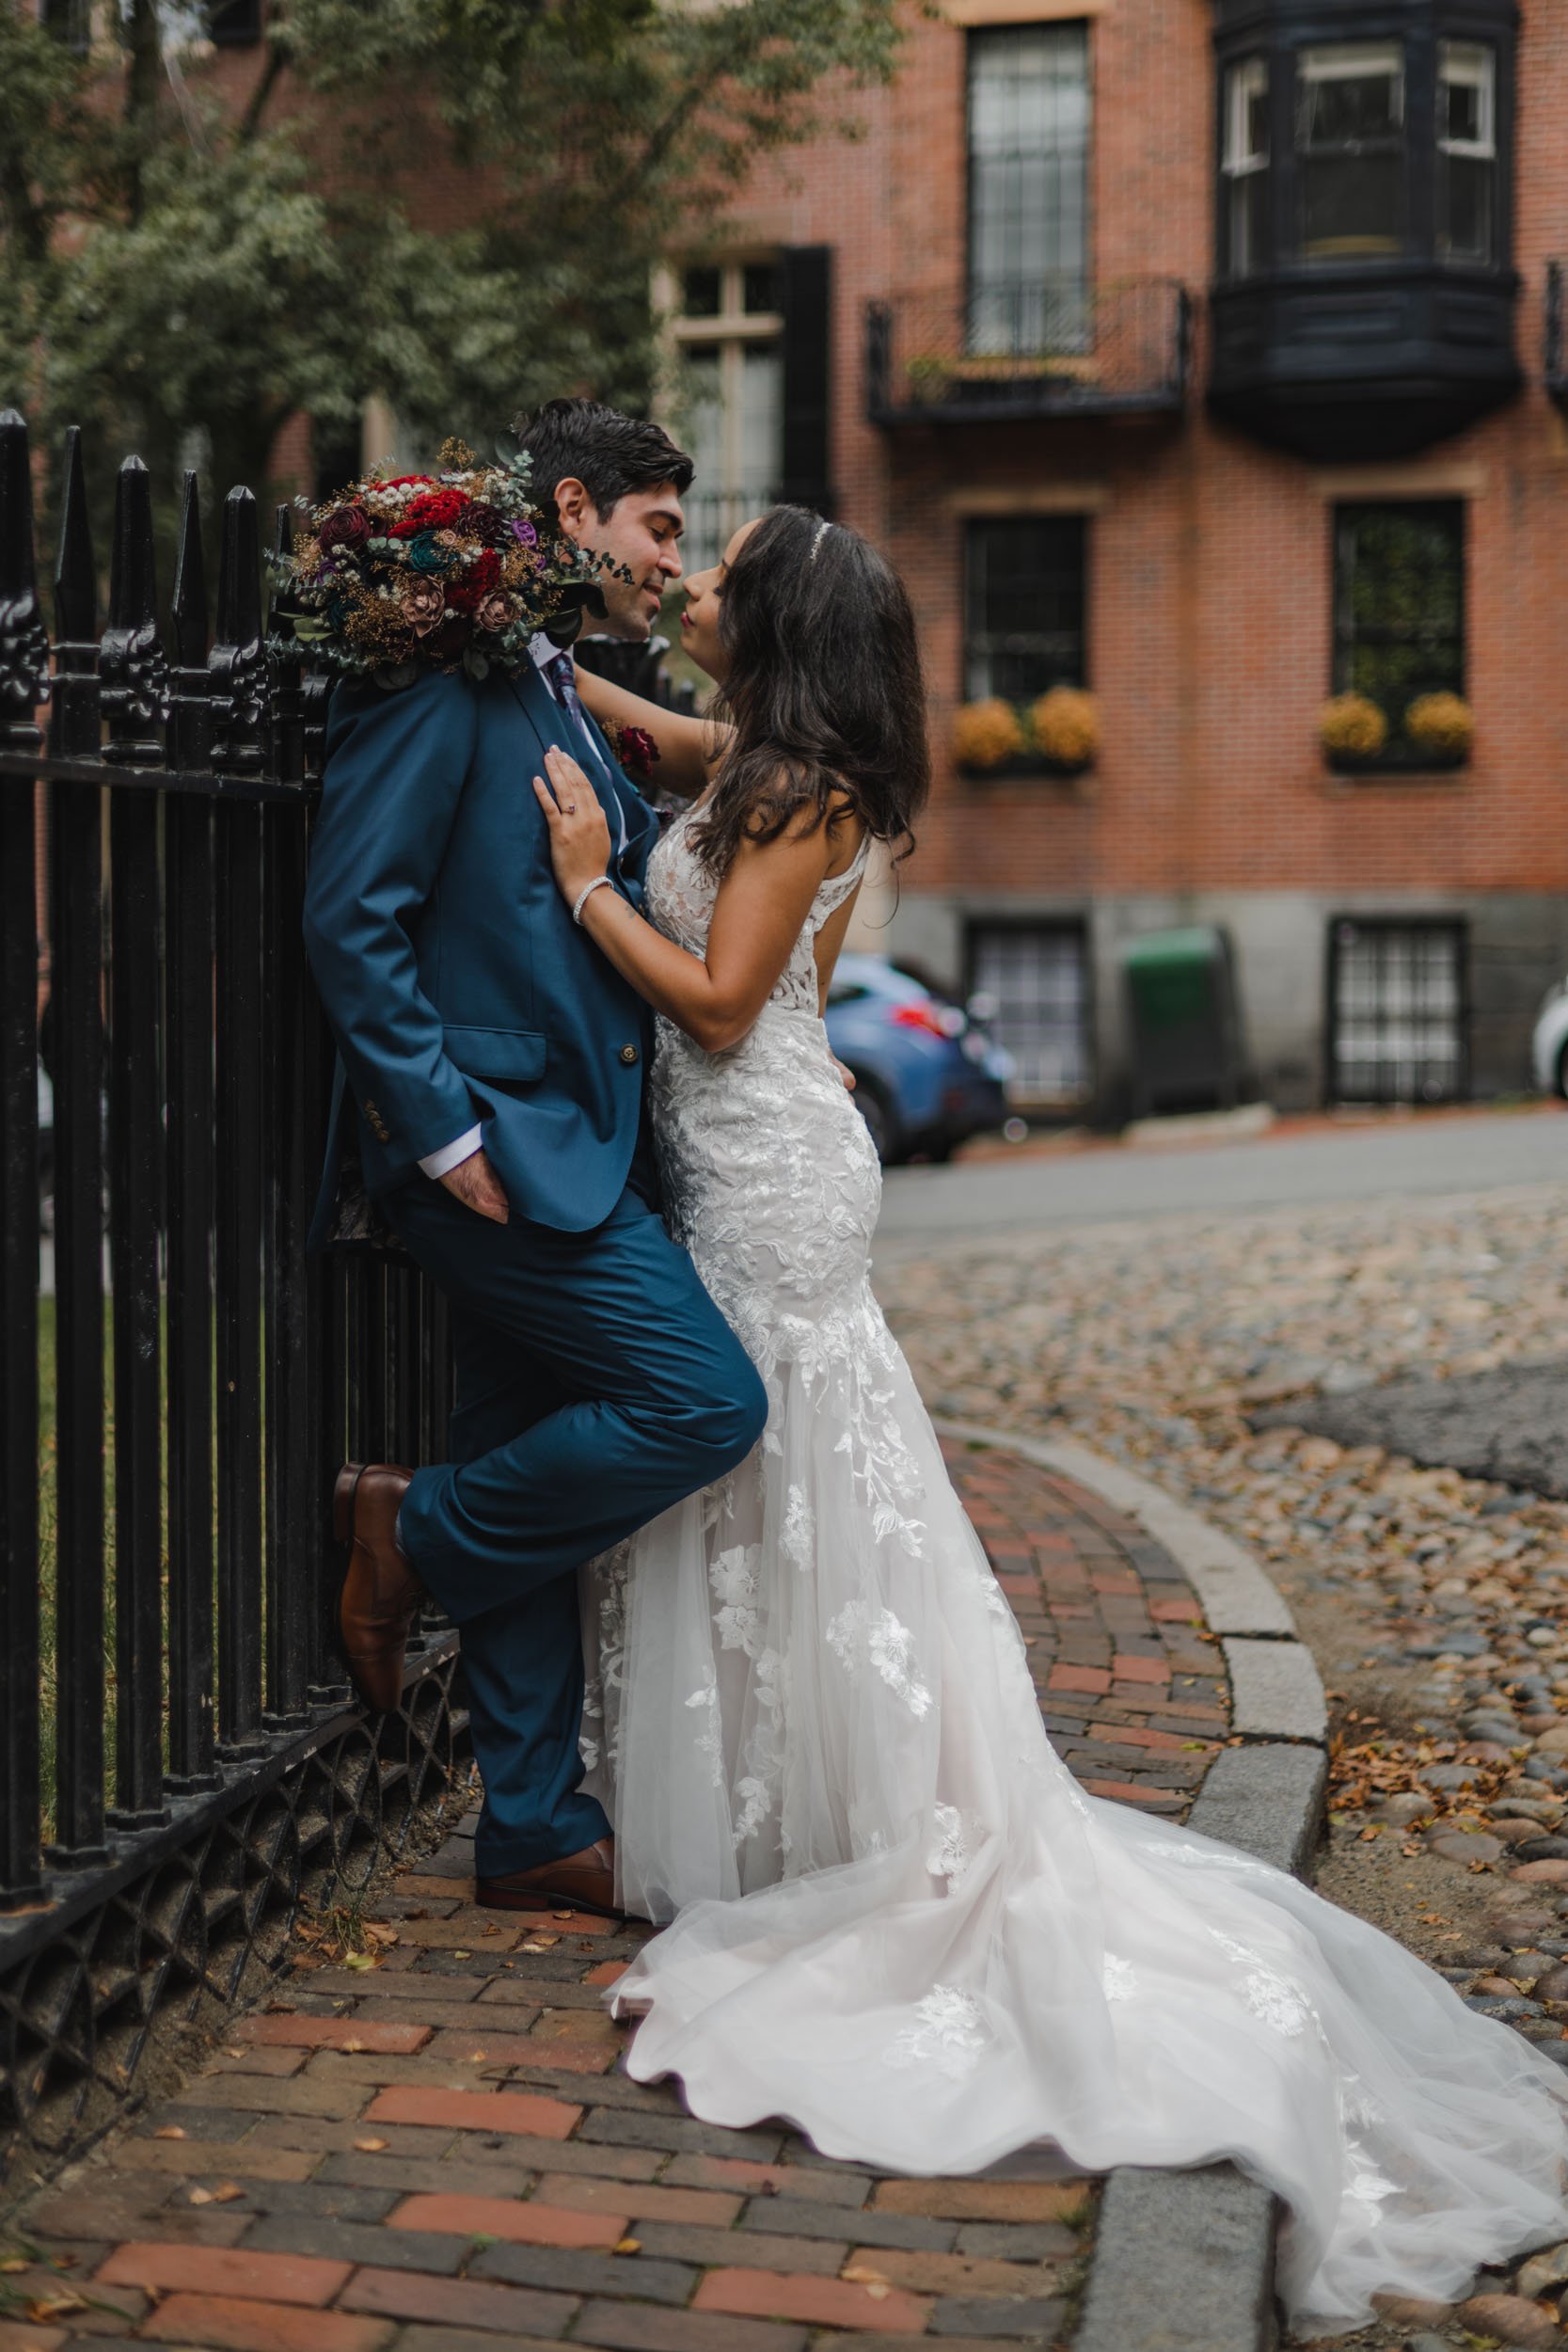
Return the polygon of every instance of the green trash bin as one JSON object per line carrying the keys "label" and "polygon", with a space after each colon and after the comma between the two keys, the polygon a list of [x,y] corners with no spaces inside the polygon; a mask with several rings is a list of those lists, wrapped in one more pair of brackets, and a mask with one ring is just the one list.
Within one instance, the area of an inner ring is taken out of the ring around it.
{"label": "green trash bin", "polygon": [[1234,1107],[1241,1100],[1245,1073],[1234,953],[1228,933],[1220,926],[1193,926],[1139,937],[1124,950],[1123,965],[1129,1024],[1132,1109],[1134,1118],[1164,1112]]}

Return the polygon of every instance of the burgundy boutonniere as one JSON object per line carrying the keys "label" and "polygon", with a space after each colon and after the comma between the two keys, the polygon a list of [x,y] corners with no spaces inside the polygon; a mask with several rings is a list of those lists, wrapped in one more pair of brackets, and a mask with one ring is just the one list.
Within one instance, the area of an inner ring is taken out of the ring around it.
{"label": "burgundy boutonniere", "polygon": [[617,756],[620,764],[629,774],[641,781],[647,781],[661,756],[656,740],[647,730],[635,726],[625,726],[617,729]]}

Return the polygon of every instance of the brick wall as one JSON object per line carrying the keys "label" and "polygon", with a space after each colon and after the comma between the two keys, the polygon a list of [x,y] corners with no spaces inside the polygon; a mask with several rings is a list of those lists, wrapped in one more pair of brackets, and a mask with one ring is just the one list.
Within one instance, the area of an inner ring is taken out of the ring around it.
{"label": "brick wall", "polygon": [[[1557,961],[1565,926],[1556,906],[1520,914],[1568,891],[1568,432],[1541,384],[1545,262],[1568,247],[1568,15],[1551,0],[1525,0],[1518,72],[1514,249],[1522,278],[1517,338],[1528,387],[1513,405],[1404,467],[1323,470],[1254,444],[1206,415],[1203,299],[1212,270],[1214,78],[1210,0],[1107,0],[1090,18],[1092,272],[1097,282],[1167,276],[1193,293],[1196,350],[1182,419],[879,428],[867,421],[863,321],[868,300],[896,294],[960,295],[966,234],[965,34],[952,24],[915,20],[895,87],[847,99],[863,132],[765,162],[705,249],[827,243],[834,249],[833,471],[841,516],[888,548],[912,590],[927,659],[938,780],[892,933],[958,968],[965,914],[983,908],[1080,910],[1109,937],[1198,912],[1241,908],[1261,939],[1275,899],[1316,910],[1293,933],[1300,968],[1265,976],[1274,998],[1309,1008],[1272,1049],[1275,1064],[1298,1072],[1321,1067],[1321,953],[1322,928],[1337,906],[1440,907],[1468,914],[1498,1000],[1489,1068],[1499,1085],[1520,1076],[1528,1007]],[[1440,780],[1337,779],[1316,746],[1316,715],[1331,686],[1331,514],[1335,495],[1411,494],[1420,485],[1467,501],[1467,682],[1479,730],[1468,768]],[[1089,785],[977,783],[958,776],[943,750],[960,691],[963,501],[1080,498],[1092,512],[1089,545],[1088,678],[1101,704],[1104,748]],[[451,217],[460,191],[439,180],[428,192],[431,217]],[[1109,976],[1101,990],[1101,1065],[1115,1056]],[[306,446],[297,433],[280,457],[302,471]]]}
{"label": "brick wall", "polygon": [[[835,462],[844,516],[884,543],[910,582],[923,630],[939,759],[936,793],[903,882],[902,937],[958,940],[965,908],[1118,910],[1118,930],[1242,897],[1307,894],[1322,905],[1441,906],[1475,914],[1494,967],[1521,941],[1493,1063],[1495,1085],[1520,1067],[1528,1007],[1559,951],[1561,920],[1521,922],[1522,902],[1568,891],[1568,431],[1542,388],[1545,262],[1568,247],[1568,19],[1547,0],[1525,0],[1518,75],[1515,254],[1522,277],[1517,340],[1528,389],[1502,412],[1403,466],[1325,470],[1253,444],[1206,416],[1203,295],[1212,270],[1214,72],[1208,0],[1111,0],[1091,21],[1093,274],[1101,284],[1127,276],[1171,276],[1195,294],[1194,385],[1183,420],[876,428],[865,422],[861,317],[866,298],[918,291],[956,296],[963,286],[965,34],[941,23],[914,28],[896,90],[865,105],[866,139],[856,148],[836,141],[771,167],[734,210],[734,236],[830,242],[836,249]],[[1479,732],[1469,767],[1441,780],[1336,779],[1317,749],[1316,714],[1330,690],[1333,497],[1411,493],[1421,483],[1467,501],[1467,684]],[[1091,510],[1088,680],[1101,699],[1105,743],[1091,787],[965,781],[943,755],[949,718],[961,693],[962,500],[1034,497],[1078,488]],[[1315,1069],[1321,1057],[1321,963],[1316,954],[1297,991],[1311,1009],[1283,1060]],[[944,931],[921,921],[922,900],[957,914]]]}

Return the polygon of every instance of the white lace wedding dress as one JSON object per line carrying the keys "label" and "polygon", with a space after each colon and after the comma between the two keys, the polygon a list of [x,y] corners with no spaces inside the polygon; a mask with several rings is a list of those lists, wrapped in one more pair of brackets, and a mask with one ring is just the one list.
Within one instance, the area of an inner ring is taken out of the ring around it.
{"label": "white lace wedding dress", "polygon": [[[772,999],[740,1045],[709,1057],[661,1020],[651,1088],[669,1216],[710,1291],[765,1375],[771,1408],[760,1446],[723,1484],[672,1509],[583,1577],[591,1779],[611,1810],[626,1901],[665,1927],[616,1986],[615,2006],[643,2012],[628,2058],[635,2077],[678,2074],[694,2114],[733,2127],[788,2117],[827,2154],[912,2174],[971,2172],[1030,2142],[1053,2142],[1065,2170],[1233,2159],[1286,2200],[1280,2288],[1297,2326],[1336,2332],[1366,2319],[1372,2292],[1452,2295],[1481,2264],[1567,2234],[1568,2082],[1512,2030],[1470,2013],[1442,1981],[1396,1944],[1253,1858],[1080,1791],[1048,1741],[1012,1615],[946,1476],[937,1439],[867,1283],[880,1176],[864,1125],[839,1080],[818,1015],[814,934],[859,881],[859,863],[826,885]],[[671,827],[654,853],[647,907],[661,930],[701,954],[715,893],[688,842],[689,817]]]}

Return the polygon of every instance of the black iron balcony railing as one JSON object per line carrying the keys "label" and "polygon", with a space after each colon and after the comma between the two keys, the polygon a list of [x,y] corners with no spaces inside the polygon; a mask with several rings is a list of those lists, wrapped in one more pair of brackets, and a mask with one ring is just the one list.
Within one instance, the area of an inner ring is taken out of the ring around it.
{"label": "black iron balcony railing", "polygon": [[867,414],[878,424],[942,421],[958,423],[1176,413],[1184,405],[1190,360],[1191,302],[1185,289],[1172,279],[1137,278],[1092,287],[1076,280],[1050,285],[978,289],[962,297],[905,296],[871,302],[866,312]]}

